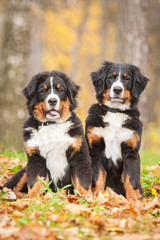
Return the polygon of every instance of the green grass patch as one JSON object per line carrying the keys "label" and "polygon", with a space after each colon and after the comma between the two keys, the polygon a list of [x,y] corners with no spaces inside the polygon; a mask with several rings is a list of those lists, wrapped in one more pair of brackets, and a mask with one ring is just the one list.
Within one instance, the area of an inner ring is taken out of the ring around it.
{"label": "green grass patch", "polygon": [[140,151],[141,163],[142,169],[146,169],[146,168],[151,166],[159,162],[160,162],[160,150],[159,152],[152,149],[141,149]]}
{"label": "green grass patch", "polygon": [[25,161],[26,163],[27,159],[25,152],[17,152],[16,150],[12,151],[7,149],[3,151],[0,149],[0,155],[3,155],[8,157],[9,158],[19,158],[21,162],[22,161]]}

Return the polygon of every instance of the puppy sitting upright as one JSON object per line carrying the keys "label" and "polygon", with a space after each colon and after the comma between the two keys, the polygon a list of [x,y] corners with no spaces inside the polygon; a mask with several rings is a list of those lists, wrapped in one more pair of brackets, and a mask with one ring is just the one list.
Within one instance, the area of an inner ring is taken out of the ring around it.
{"label": "puppy sitting upright", "polygon": [[143,192],[140,181],[140,160],[139,153],[142,131],[142,124],[139,118],[139,112],[137,107],[139,96],[145,88],[148,81],[146,77],[142,75],[139,69],[135,66],[127,64],[118,64],[110,62],[104,62],[103,66],[96,72],[91,73],[92,82],[95,88],[98,103],[91,106],[89,110],[89,115],[86,120],[86,135],[89,146],[92,162],[93,174],[92,185],[94,192],[98,193],[99,191],[103,191],[107,186],[111,187],[117,194],[122,194],[128,198],[126,199],[135,199],[140,198],[143,194]]}
{"label": "puppy sitting upright", "polygon": [[27,100],[27,105],[30,116],[28,120],[24,123],[23,134],[28,161],[26,168],[22,169],[9,180],[4,186],[21,191],[29,190],[29,196],[34,196],[39,190],[41,183],[38,177],[43,177],[48,180],[53,180],[50,186],[54,192],[59,188],[72,183],[72,187],[70,189],[73,193],[73,187],[79,191],[81,195],[90,192],[92,176],[91,175],[92,167],[87,144],[84,135],[81,122],[73,111],[76,106],[76,102],[75,98],[78,92],[79,88],[75,83],[71,81],[67,75],[59,71],[52,71],[50,72],[43,72],[34,76],[28,85],[24,88],[23,93]]}

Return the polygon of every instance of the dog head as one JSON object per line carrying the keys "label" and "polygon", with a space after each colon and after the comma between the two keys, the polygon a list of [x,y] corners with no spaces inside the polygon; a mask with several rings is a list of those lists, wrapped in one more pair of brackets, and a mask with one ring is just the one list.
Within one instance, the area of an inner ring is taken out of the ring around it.
{"label": "dog head", "polygon": [[118,64],[110,62],[106,61],[108,62],[104,62],[102,67],[96,72],[91,73],[91,75],[92,81],[96,91],[96,95],[97,99],[100,104],[103,104],[111,108],[118,108],[122,110],[129,109],[130,109],[134,102],[138,103],[138,98],[145,88],[149,79],[142,75],[140,71],[136,66],[128,64],[123,64],[125,63]]}
{"label": "dog head", "polygon": [[48,71],[40,73],[34,76],[26,87],[22,91],[27,100],[27,104],[28,110],[30,115],[43,122],[48,121],[57,121],[61,120],[64,121],[69,118],[71,112],[76,106],[76,99],[75,99],[79,89],[79,86],[74,83],[65,73],[58,71],[54,70],[50,72]]}

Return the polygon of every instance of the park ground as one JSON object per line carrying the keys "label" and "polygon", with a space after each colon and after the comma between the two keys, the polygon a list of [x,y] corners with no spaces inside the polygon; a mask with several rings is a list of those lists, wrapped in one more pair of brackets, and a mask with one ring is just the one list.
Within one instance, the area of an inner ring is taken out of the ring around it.
{"label": "park ground", "polygon": [[[14,201],[10,200],[15,197],[14,193],[7,188],[0,192],[0,239],[11,239],[22,240],[61,239],[76,240],[85,239],[89,240],[92,239],[96,240],[100,239],[129,240],[151,240],[160,240],[160,155],[151,150],[143,150],[141,153],[142,166],[141,173],[141,180],[145,195],[144,199],[133,202],[129,202],[123,197],[114,193],[112,190],[108,189],[104,193],[100,193],[98,197],[86,198],[79,196],[75,191],[75,195],[65,195],[65,189],[60,190],[56,193],[51,192],[49,185],[42,178],[43,187],[38,195],[33,199],[28,199],[27,196],[22,199],[18,199]],[[23,166],[26,166],[26,157],[24,153],[20,153],[7,151],[0,151],[0,184],[2,184]],[[43,194],[47,189],[47,194]],[[8,198],[8,202],[3,200]]]}

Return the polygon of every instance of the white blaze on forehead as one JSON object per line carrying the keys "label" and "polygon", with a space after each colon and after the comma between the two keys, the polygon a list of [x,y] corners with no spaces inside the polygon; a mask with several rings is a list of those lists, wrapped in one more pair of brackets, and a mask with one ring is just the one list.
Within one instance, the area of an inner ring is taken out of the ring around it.
{"label": "white blaze on forehead", "polygon": [[122,88],[122,92],[119,97],[122,98],[124,93],[124,89],[123,84],[121,81],[121,67],[119,67],[119,72],[117,80],[112,84],[110,93],[110,97],[113,98],[114,98],[115,94],[113,90],[115,86],[116,87],[121,87]]}
{"label": "white blaze on forehead", "polygon": [[119,71],[118,80],[115,82],[120,82],[121,71],[121,67],[119,67]]}
{"label": "white blaze on forehead", "polygon": [[58,95],[59,94],[54,93],[53,84],[53,76],[51,76],[50,79],[51,93],[48,95],[46,100],[47,104],[47,108],[50,109],[52,108],[48,102],[49,99],[54,98],[57,100],[57,103],[54,107],[55,110],[58,110],[60,105],[60,99]]}
{"label": "white blaze on forehead", "polygon": [[52,94],[53,92],[53,77],[51,75],[50,79],[51,91]]}

